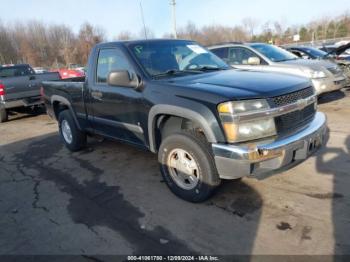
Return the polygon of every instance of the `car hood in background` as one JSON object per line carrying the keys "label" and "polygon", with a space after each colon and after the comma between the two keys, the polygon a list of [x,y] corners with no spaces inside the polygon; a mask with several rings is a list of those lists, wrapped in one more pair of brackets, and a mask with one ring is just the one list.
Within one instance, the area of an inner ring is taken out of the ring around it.
{"label": "car hood in background", "polygon": [[329,53],[329,54],[333,54],[340,55],[346,51],[348,49],[350,49],[350,43],[343,45],[330,52]]}
{"label": "car hood in background", "polygon": [[297,66],[301,66],[310,68],[314,70],[321,70],[324,68],[331,68],[336,67],[336,64],[328,60],[314,60],[298,59],[294,59],[296,60],[292,60],[280,62],[277,64],[293,65]]}

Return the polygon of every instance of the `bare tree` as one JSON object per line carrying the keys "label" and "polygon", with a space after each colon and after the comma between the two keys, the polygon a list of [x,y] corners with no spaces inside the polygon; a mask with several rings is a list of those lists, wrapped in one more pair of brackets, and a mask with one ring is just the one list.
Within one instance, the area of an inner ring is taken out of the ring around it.
{"label": "bare tree", "polygon": [[253,38],[256,30],[259,24],[259,21],[256,19],[249,17],[247,17],[242,20],[242,24],[244,28],[244,29],[248,31],[251,39]]}
{"label": "bare tree", "polygon": [[19,55],[13,44],[13,40],[11,36],[11,34],[1,22],[0,23],[0,64],[11,63],[15,63],[19,60]]}
{"label": "bare tree", "polygon": [[139,31],[138,37],[142,39],[150,39],[155,38],[155,35],[153,31],[148,27],[142,27]]}
{"label": "bare tree", "polygon": [[131,32],[127,31],[123,31],[121,32],[120,32],[116,38],[116,40],[129,40],[134,38],[134,37]]}
{"label": "bare tree", "polygon": [[105,38],[105,34],[103,30],[88,23],[86,23],[81,26],[78,37],[78,41],[79,51],[78,49],[79,58],[78,63],[85,65],[87,62],[90,51],[95,44],[102,42]]}
{"label": "bare tree", "polygon": [[69,65],[71,63],[75,63],[77,56],[77,40],[74,34],[70,28],[64,25],[55,25],[48,28],[49,42],[50,46],[53,53],[51,53],[51,62],[53,67],[57,67]]}
{"label": "bare tree", "polygon": [[178,29],[178,38],[193,40],[200,42],[203,40],[203,36],[200,31],[193,22],[189,21],[185,27],[181,28]]}

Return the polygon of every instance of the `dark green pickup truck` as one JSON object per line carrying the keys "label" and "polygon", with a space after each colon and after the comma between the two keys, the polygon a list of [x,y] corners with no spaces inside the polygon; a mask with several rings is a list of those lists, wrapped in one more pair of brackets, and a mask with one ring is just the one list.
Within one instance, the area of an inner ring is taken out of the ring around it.
{"label": "dark green pickup truck", "polygon": [[87,135],[97,135],[126,142],[158,154],[161,173],[170,189],[181,198],[194,202],[205,201],[220,183],[221,179],[236,179],[246,176],[258,175],[262,172],[274,170],[287,166],[293,162],[305,159],[323,143],[326,129],[326,118],[324,114],[317,111],[317,100],[313,86],[307,79],[290,75],[240,70],[233,69],[211,52],[192,41],[178,40],[145,40],[108,43],[96,45],[91,52],[86,78],[60,81],[48,81],[43,83],[43,97],[49,114],[57,119],[62,140],[71,151],[78,151],[85,145]]}

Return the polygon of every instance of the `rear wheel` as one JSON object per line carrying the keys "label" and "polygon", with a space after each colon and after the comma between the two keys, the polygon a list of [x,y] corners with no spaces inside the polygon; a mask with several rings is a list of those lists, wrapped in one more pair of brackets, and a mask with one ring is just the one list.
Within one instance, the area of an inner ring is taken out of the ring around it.
{"label": "rear wheel", "polygon": [[206,200],[211,196],[215,189],[220,183],[220,181],[209,145],[203,136],[194,132],[182,131],[181,132],[170,135],[164,139],[159,150],[159,156],[160,170],[167,185],[174,194],[187,201],[194,202],[201,202]]}
{"label": "rear wheel", "polygon": [[0,123],[6,122],[8,119],[8,115],[7,110],[3,108],[4,109],[0,109]]}
{"label": "rear wheel", "polygon": [[69,110],[63,110],[59,115],[59,130],[61,138],[63,141],[65,145],[70,151],[74,152],[78,151],[83,148],[86,144],[87,137],[85,133],[79,130]]}

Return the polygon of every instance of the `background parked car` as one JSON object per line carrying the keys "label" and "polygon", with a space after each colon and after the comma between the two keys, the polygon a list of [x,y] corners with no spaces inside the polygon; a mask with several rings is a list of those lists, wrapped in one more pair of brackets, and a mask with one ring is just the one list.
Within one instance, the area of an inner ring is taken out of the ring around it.
{"label": "background parked car", "polygon": [[15,65],[4,66],[0,67],[0,123],[7,121],[8,117],[8,110],[19,107],[31,107],[36,106],[42,104],[40,97],[40,90],[43,80],[56,80],[60,79],[59,73],[46,73],[36,74],[34,70],[27,64],[19,64]]}
{"label": "background parked car", "polygon": [[61,78],[64,79],[70,78],[83,77],[85,76],[85,72],[80,70],[70,69],[69,69],[61,68],[63,69],[53,70],[53,72],[58,72]]}
{"label": "background parked car", "polygon": [[42,67],[34,67],[33,70],[34,70],[36,74],[40,74],[50,72],[50,70],[46,68]]}
{"label": "background parked car", "polygon": [[[290,46],[285,49],[291,52],[297,56],[304,59],[309,59],[313,60],[317,59],[326,60],[330,60],[340,66],[348,78],[350,78],[350,61],[339,59],[335,59],[334,55],[331,54],[316,48],[308,46]],[[334,51],[337,52],[336,50],[340,50],[338,48]]]}
{"label": "background parked car", "polygon": [[334,63],[329,61],[307,60],[301,59],[295,55],[283,49],[276,46],[262,43],[239,43],[227,43],[209,47],[210,50],[223,59],[232,66],[236,68],[264,71],[269,71],[285,73],[308,77],[312,82],[318,95],[327,92],[338,90],[346,86],[347,84],[347,79],[341,68]]}
{"label": "background parked car", "polygon": [[344,45],[329,45],[320,47],[319,49],[329,54],[329,56],[333,56],[335,58],[339,60],[345,60],[350,61],[350,43],[348,43]]}
{"label": "background parked car", "polygon": [[86,71],[85,67],[79,64],[69,64],[68,69],[81,71],[85,72]]}

